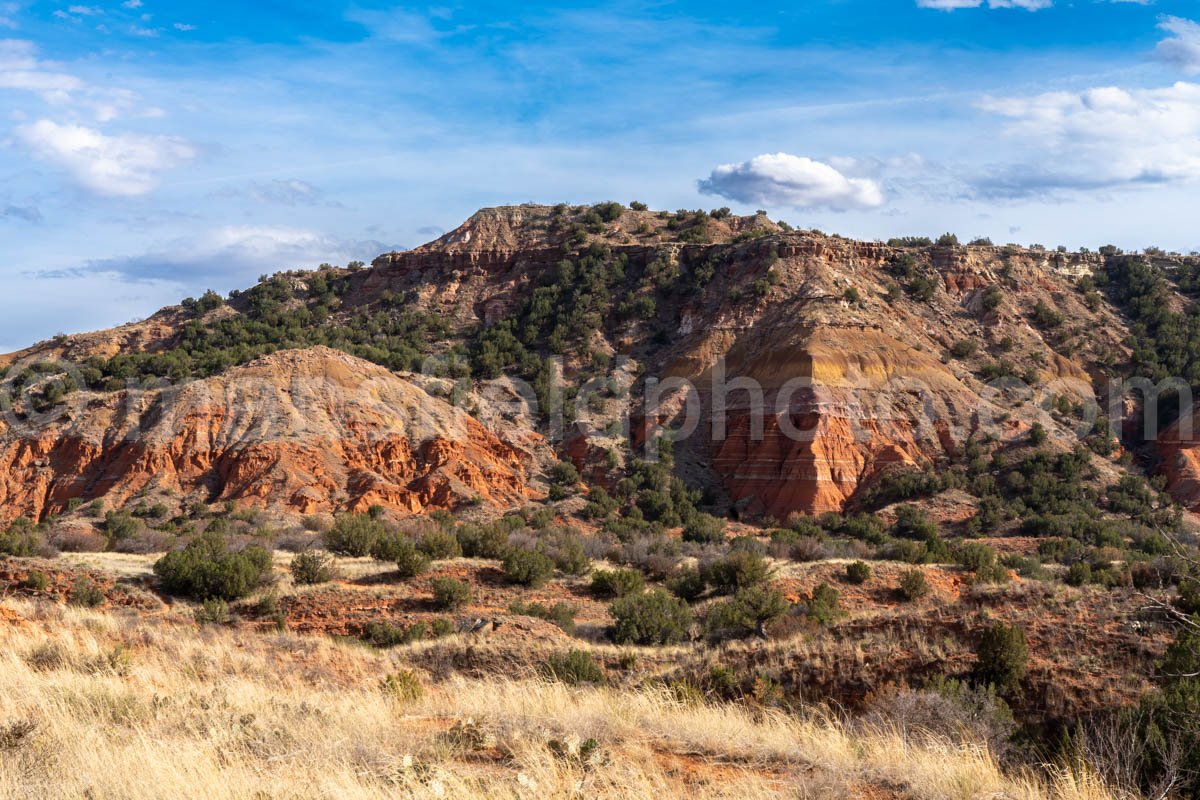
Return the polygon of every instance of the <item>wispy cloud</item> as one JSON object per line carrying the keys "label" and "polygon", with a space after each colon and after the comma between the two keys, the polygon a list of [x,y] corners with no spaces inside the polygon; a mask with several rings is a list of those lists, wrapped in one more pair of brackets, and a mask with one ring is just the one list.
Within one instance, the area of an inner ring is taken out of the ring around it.
{"label": "wispy cloud", "polygon": [[43,218],[39,209],[35,206],[19,206],[11,205],[0,206],[0,219],[13,219],[20,220],[31,223],[36,223],[41,222]]}
{"label": "wispy cloud", "polygon": [[46,278],[58,278],[73,274],[100,273],[118,275],[129,281],[175,281],[191,290],[208,287],[244,286],[252,282],[261,274],[290,269],[312,267],[324,262],[343,264],[353,260],[372,261],[379,253],[402,248],[394,244],[370,239],[345,239],[307,229],[270,225],[264,226],[225,226],[196,235],[171,241],[145,254],[96,260],[74,270],[33,273]]}
{"label": "wispy cloud", "polygon": [[992,9],[1023,9],[1029,11],[1035,11],[1051,7],[1054,0],[985,0],[943,0],[916,0],[916,5],[921,8],[949,11],[961,9],[977,8],[985,6]]}
{"label": "wispy cloud", "polygon": [[243,188],[231,188],[216,192],[216,196],[234,198],[246,198],[265,205],[300,206],[313,206],[342,207],[340,203],[326,199],[324,195],[318,188],[307,182],[293,178],[264,181],[255,181]]}
{"label": "wispy cloud", "polygon": [[60,102],[67,97],[67,93],[81,90],[84,85],[81,79],[57,69],[54,65],[38,60],[36,44],[28,40],[8,39],[0,41],[0,89],[8,89],[35,92],[41,94],[50,102]]}

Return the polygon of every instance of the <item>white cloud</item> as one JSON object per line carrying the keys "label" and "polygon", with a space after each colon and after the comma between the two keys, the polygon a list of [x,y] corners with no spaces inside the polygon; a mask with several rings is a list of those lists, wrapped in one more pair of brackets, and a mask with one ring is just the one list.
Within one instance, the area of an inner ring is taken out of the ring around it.
{"label": "white cloud", "polygon": [[1200,178],[1200,84],[1180,82],[1168,87],[1152,89],[1093,88],[1082,92],[1052,92],[1029,97],[986,98],[979,107],[1011,120],[1006,133],[1028,147],[1032,157],[1024,163],[1002,167],[976,183],[983,193],[1017,196],[1061,189],[1083,189],[1184,181]]}
{"label": "white cloud", "polygon": [[82,187],[99,194],[114,196],[133,196],[145,194],[155,188],[160,173],[187,161],[196,155],[195,149],[182,138],[130,134],[106,135],[97,130],[77,125],[62,125],[43,119],[33,124],[20,126],[15,131],[16,139],[36,157],[65,168]]}
{"label": "white cloud", "polygon": [[825,208],[833,210],[868,209],[883,205],[884,199],[880,184],[868,178],[850,178],[829,164],[803,157],[782,153],[760,155],[739,164],[725,164],[714,169],[708,178],[698,182],[701,193],[719,196],[742,203],[772,207]]}
{"label": "white cloud", "polygon": [[103,10],[97,7],[77,5],[73,5],[68,7],[68,12],[72,14],[87,16],[91,16],[103,14]]}
{"label": "white cloud", "polygon": [[[979,8],[985,4],[984,0],[916,0],[917,7],[945,11],[951,11],[969,8]],[[993,9],[1003,9],[1014,8],[1035,11],[1051,7],[1054,0],[986,0],[987,7]]]}
{"label": "white cloud", "polygon": [[1190,20],[1172,16],[1167,16],[1160,23],[1158,27],[1172,35],[1161,41],[1156,48],[1156,54],[1158,58],[1174,65],[1189,74],[1200,73],[1200,24]]}
{"label": "white cloud", "polygon": [[127,8],[125,9],[135,10],[143,6],[142,0],[126,0],[122,3],[122,7]]}
{"label": "white cloud", "polygon": [[172,25],[177,30],[183,32],[189,32],[197,30],[197,26],[189,24],[177,22]]}
{"label": "white cloud", "polygon": [[0,40],[0,88],[41,93],[49,102],[62,102],[64,94],[81,89],[84,85],[78,78],[56,70],[50,65],[36,58],[36,46],[31,41],[12,39]]}

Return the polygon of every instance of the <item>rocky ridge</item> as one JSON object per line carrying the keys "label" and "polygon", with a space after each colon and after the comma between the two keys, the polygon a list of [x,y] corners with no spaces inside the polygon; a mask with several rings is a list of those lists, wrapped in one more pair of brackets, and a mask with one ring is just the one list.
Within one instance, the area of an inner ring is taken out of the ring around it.
{"label": "rocky ridge", "polygon": [[[717,490],[713,503],[756,516],[840,511],[894,465],[936,466],[955,456],[972,436],[1015,437],[1042,423],[1056,448],[1069,449],[1081,439],[1072,416],[1054,411],[1060,400],[1108,407],[1107,380],[1127,357],[1128,326],[1111,304],[1090,302],[1076,282],[1104,263],[1103,255],[990,245],[903,247],[788,229],[765,218],[713,215],[698,223],[689,215],[626,209],[604,219],[585,208],[514,206],[483,210],[452,232],[412,251],[384,254],[368,270],[328,272],[341,287],[338,306],[324,325],[346,324],[350,313],[378,313],[403,297],[403,308],[449,322],[447,338],[430,344],[432,356],[470,349],[476,333],[512,317],[561,261],[595,244],[629,265],[612,292],[616,299],[651,301],[641,317],[608,313],[584,342],[561,353],[566,380],[587,375],[598,357],[630,384],[583,413],[558,445],[592,480],[612,485],[635,454],[612,427],[624,419],[636,445],[647,429],[679,423],[685,406],[677,396],[645,415],[645,378],[686,378],[697,387],[703,422],[681,448],[679,467],[692,483]],[[477,381],[468,389],[479,423],[460,409],[437,408],[456,421],[432,440],[450,443],[465,435],[471,446],[455,458],[465,472],[429,479],[422,452],[435,464],[448,457],[419,437],[397,436],[409,444],[385,455],[343,416],[354,404],[338,403],[327,415],[338,435],[319,434],[308,448],[302,415],[280,412],[270,448],[253,456],[225,441],[215,451],[206,436],[169,437],[179,451],[163,474],[186,474],[174,491],[205,484],[210,498],[264,502],[280,496],[293,509],[339,509],[377,502],[409,513],[476,495],[498,504],[520,501],[544,456],[527,456],[542,432],[535,414],[499,414],[489,407]],[[95,463],[125,463],[83,447],[79,456],[60,457],[85,440],[159,442],[116,416],[113,398],[85,397],[98,408],[86,436],[77,435],[79,411],[23,440],[4,442],[3,478],[13,508],[38,515],[110,485]],[[138,325],[44,343],[8,360],[167,351],[175,346],[187,311],[173,307]],[[762,389],[768,412],[759,437],[746,392],[729,393],[723,438],[709,425],[713,404],[712,375],[719,362],[728,378],[753,378]],[[217,385],[201,384],[221,397],[197,429],[221,428],[246,394],[220,395]],[[156,415],[188,419],[168,406],[194,407],[196,391],[184,389],[158,396]],[[1038,391],[1032,394],[988,388],[989,370],[1019,377]],[[200,321],[251,313],[234,299]],[[1057,311],[1059,323],[1043,326],[1029,312],[1040,303]],[[420,404],[397,391],[382,404],[437,405],[425,392]],[[812,382],[779,404],[781,388],[793,378]],[[316,451],[323,456],[294,475],[277,462],[314,460]],[[288,273],[301,298],[308,273]],[[236,468],[217,457],[224,452],[243,453]],[[324,466],[331,448],[340,449],[339,466]],[[796,428],[803,436],[781,436],[781,427]],[[305,455],[279,459],[280,449]],[[346,385],[347,398],[365,388]],[[431,385],[425,376],[404,385]]]}

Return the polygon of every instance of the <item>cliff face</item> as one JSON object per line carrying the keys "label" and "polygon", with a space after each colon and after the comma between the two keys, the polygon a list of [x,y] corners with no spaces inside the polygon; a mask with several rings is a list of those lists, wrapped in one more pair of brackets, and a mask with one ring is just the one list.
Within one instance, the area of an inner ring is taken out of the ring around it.
{"label": "cliff face", "polygon": [[1182,505],[1191,511],[1200,513],[1200,426],[1200,404],[1192,408],[1188,418],[1177,421],[1158,437],[1155,444],[1156,453],[1161,460],[1161,469],[1167,480],[1167,491]]}
{"label": "cliff face", "polygon": [[[977,429],[980,399],[936,360],[878,331],[823,328],[800,332],[794,340],[756,347],[740,342],[727,354],[727,369],[754,379],[763,389],[763,405],[767,410],[760,424],[755,418],[750,392],[738,392],[726,400],[728,432],[724,438],[713,437],[713,468],[723,478],[732,500],[753,514],[767,514],[781,519],[791,512],[818,513],[843,510],[859,488],[873,476],[895,465],[928,466],[954,454],[965,438]],[[799,389],[789,390],[784,380],[798,382]]]}
{"label": "cliff face", "polygon": [[108,507],[121,507],[139,496],[166,497],[210,502],[225,501],[294,513],[365,509],[376,503],[409,514],[477,502],[507,507],[531,497],[529,477],[539,454],[528,446],[509,443],[465,413],[382,368],[327,348],[275,353],[214,378],[163,390],[74,395],[58,419],[37,429],[9,428],[0,447],[0,508],[6,521],[22,515],[37,519],[65,509],[71,501],[104,498]]}

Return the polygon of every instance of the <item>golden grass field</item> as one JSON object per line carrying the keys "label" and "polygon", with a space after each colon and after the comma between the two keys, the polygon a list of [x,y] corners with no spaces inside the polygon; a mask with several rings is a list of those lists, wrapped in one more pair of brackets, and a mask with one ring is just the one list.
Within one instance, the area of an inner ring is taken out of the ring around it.
{"label": "golden grass field", "polygon": [[[0,798],[198,798],[520,798],[911,798],[918,800],[985,798],[1096,800],[1113,797],[1092,778],[1049,768],[1038,774],[1004,775],[984,746],[843,723],[828,714],[790,715],[749,705],[684,702],[664,689],[577,688],[533,678],[452,676],[439,681],[418,673],[423,690],[415,697],[383,689],[386,676],[404,671],[410,650],[377,651],[328,638],[196,624],[185,616],[85,610],[51,603],[7,600],[0,608]],[[487,648],[487,642],[453,636],[455,647]]]}

